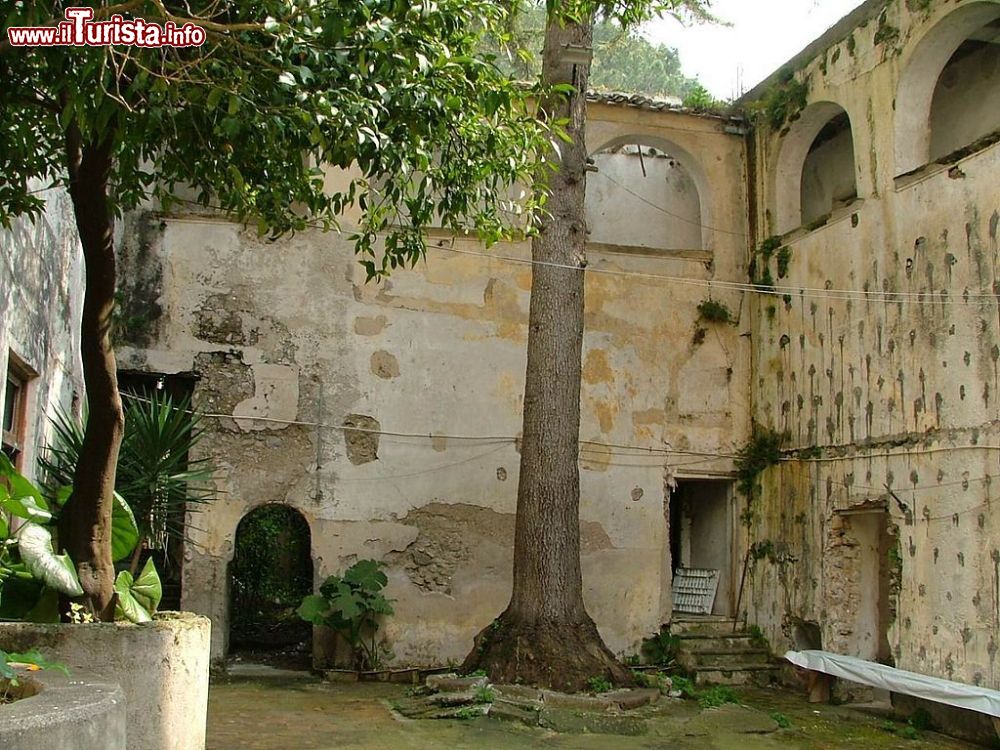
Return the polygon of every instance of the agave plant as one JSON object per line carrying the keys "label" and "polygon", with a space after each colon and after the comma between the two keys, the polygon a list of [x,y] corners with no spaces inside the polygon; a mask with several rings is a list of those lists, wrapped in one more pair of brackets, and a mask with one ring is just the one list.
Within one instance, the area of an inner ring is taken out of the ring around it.
{"label": "agave plant", "polygon": [[[125,396],[125,430],[117,467],[116,491],[131,507],[139,533],[139,542],[133,555],[131,574],[135,574],[142,548],[167,551],[169,539],[186,540],[184,517],[185,511],[197,511],[199,506],[213,500],[217,494],[211,481],[215,469],[209,459],[191,457],[192,450],[204,435],[200,414],[191,410],[189,398],[174,399],[158,390],[147,396]],[[58,412],[53,421],[55,436],[40,461],[45,478],[43,487],[51,494],[72,483],[82,444],[86,415],[82,424],[63,412]]]}

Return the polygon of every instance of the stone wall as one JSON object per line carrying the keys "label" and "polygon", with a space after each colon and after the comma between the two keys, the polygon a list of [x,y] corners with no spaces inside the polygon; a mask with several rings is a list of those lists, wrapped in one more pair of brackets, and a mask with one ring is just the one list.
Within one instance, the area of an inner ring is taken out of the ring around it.
{"label": "stone wall", "polygon": [[[19,463],[27,475],[32,476],[38,451],[51,434],[49,421],[58,407],[79,412],[83,388],[77,328],[82,307],[82,258],[68,195],[64,191],[48,190],[40,194],[47,201],[45,210],[34,222],[24,219],[16,220],[8,230],[0,229],[0,374],[6,374],[11,354],[31,378],[28,385],[24,449]],[[5,397],[6,379],[0,377],[0,404]]]}
{"label": "stone wall", "polygon": [[[777,294],[754,296],[753,413],[756,422],[787,434],[785,461],[762,476],[762,490],[747,537],[755,552],[748,596],[750,620],[762,627],[780,654],[803,624],[818,624],[824,649],[875,659],[882,639],[898,667],[970,683],[1000,687],[996,635],[1000,622],[1000,521],[993,507],[1000,470],[998,257],[1000,145],[987,141],[929,165],[930,98],[943,66],[964,38],[994,33],[983,25],[1000,17],[996,2],[907,2],[867,3],[860,25],[835,30],[794,75],[808,87],[807,106],[779,128],[761,127],[756,138],[757,241],[790,228],[768,262]],[[848,113],[852,127],[858,199],[811,225],[795,229],[793,197],[805,150],[840,108]],[[975,80],[968,80],[969,98],[948,93],[983,130],[998,131],[996,86],[986,96]],[[780,82],[755,92],[765,102]]]}
{"label": "stone wall", "polygon": [[[345,238],[310,231],[272,243],[214,216],[143,214],[131,219],[151,249],[143,283],[160,291],[156,314],[120,354],[122,367],[168,373],[194,373],[197,407],[214,415],[204,447],[222,468],[218,481],[225,498],[191,520],[194,537],[184,560],[183,607],[213,617],[213,656],[225,654],[228,628],[228,568],[237,523],[251,508],[267,502],[289,503],[310,522],[317,582],[363,557],[386,561],[396,612],[384,629],[397,665],[438,664],[465,657],[475,633],[499,613],[509,598],[530,275],[527,244],[486,249],[474,241],[432,232],[427,261],[380,284],[366,282]],[[587,604],[613,650],[631,651],[670,616],[670,571],[664,475],[729,476],[733,449],[746,439],[748,349],[736,326],[700,323],[696,307],[708,296],[707,281],[741,279],[745,275],[744,142],[728,120],[593,103],[588,141],[594,153],[624,143],[652,146],[678,159],[698,190],[703,225],[698,248],[661,249],[671,216],[652,221],[645,205],[626,197],[613,206],[617,222],[642,209],[646,236],[630,236],[627,249],[601,242],[590,248],[581,440],[583,562]],[[615,178],[641,188],[639,166]],[[736,314],[743,304],[738,294],[718,293]]]}

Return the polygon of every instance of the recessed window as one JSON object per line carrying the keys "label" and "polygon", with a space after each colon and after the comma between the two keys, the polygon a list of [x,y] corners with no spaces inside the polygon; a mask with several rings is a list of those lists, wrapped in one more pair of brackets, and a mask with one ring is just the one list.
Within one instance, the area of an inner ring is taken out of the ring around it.
{"label": "recessed window", "polygon": [[926,165],[956,154],[1000,129],[1000,4],[993,2],[968,2],[957,8],[940,20],[921,37],[901,73],[895,100],[895,139],[896,175],[901,177],[921,169]]}
{"label": "recessed window", "polygon": [[12,353],[10,353],[3,392],[2,433],[2,449],[18,469],[23,469],[22,460],[26,440],[29,385],[35,374]]}
{"label": "recessed window", "polygon": [[951,57],[939,76],[933,97],[930,119],[931,136],[930,157],[932,161],[945,157],[1000,129],[1000,19],[996,19],[977,30],[961,44]]}
{"label": "recessed window", "polygon": [[594,244],[612,246],[625,249],[659,251],[700,250],[704,248],[702,200],[695,178],[679,157],[666,144],[638,141],[619,143],[600,150],[592,156],[594,171],[588,175],[586,203],[589,241]]}
{"label": "recessed window", "polygon": [[824,125],[812,144],[803,166],[801,185],[801,223],[807,225],[828,214],[853,202],[858,196],[855,169],[853,139],[850,120],[846,112],[841,112]]}
{"label": "recessed window", "polygon": [[833,101],[815,102],[807,107],[785,135],[774,169],[775,183],[775,233],[784,234],[803,226],[808,226],[853,203],[859,196],[852,123],[845,109]]}

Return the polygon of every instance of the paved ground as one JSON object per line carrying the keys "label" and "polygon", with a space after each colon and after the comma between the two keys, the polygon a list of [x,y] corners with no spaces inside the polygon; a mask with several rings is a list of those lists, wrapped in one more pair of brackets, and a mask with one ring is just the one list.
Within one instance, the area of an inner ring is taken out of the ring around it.
{"label": "paved ground", "polygon": [[[392,701],[405,695],[404,686],[377,684],[333,685],[290,672],[270,673],[250,670],[229,682],[213,684],[210,695],[208,750],[503,750],[549,749],[556,750],[722,750],[892,748],[919,750],[926,748],[968,749],[974,747],[925,731],[915,740],[899,735],[905,725],[888,723],[882,718],[850,708],[810,705],[796,695],[772,690],[739,691],[741,705],[704,711],[694,701],[664,700],[647,721],[648,733],[631,737],[585,734],[559,734],[484,718],[467,721],[411,721],[398,718],[390,708]],[[777,711],[791,723],[788,728],[765,734],[745,733]]]}

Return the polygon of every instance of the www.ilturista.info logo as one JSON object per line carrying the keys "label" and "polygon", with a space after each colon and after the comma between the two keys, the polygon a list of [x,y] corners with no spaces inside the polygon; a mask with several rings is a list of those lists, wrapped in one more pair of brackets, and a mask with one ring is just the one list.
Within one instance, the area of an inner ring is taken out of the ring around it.
{"label": "www.ilturista.info logo", "polygon": [[152,48],[159,47],[190,47],[203,45],[206,39],[205,28],[189,22],[179,25],[170,20],[162,24],[138,18],[126,18],[117,13],[102,21],[93,21],[94,9],[89,7],[71,7],[64,10],[65,20],[53,26],[35,26],[11,27],[7,29],[8,42],[13,47],[58,46],[132,46]]}

